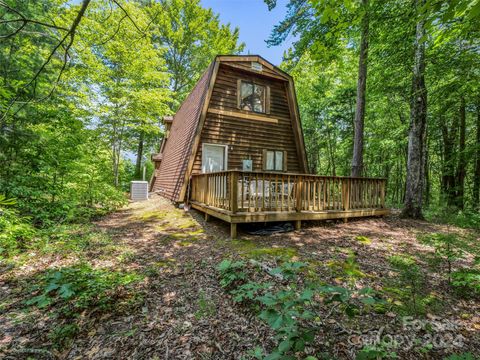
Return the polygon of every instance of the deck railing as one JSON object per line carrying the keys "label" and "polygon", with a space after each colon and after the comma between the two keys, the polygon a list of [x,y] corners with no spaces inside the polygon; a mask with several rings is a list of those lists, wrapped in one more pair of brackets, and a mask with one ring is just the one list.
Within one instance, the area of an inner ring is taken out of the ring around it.
{"label": "deck railing", "polygon": [[385,196],[386,180],[379,178],[362,178],[323,176],[302,174],[266,172],[248,172],[232,170],[226,171],[192,175],[190,200],[213,207],[229,211],[233,213],[242,212],[273,211],[277,212],[304,211],[326,211],[330,210],[339,211],[379,208],[385,208]]}

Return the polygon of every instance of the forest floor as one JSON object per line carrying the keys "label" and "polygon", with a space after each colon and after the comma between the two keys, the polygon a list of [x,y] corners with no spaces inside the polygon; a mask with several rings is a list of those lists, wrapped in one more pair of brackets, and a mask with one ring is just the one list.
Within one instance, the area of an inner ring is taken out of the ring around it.
{"label": "forest floor", "polygon": [[[224,359],[253,358],[255,349],[268,353],[277,347],[276,332],[258,316],[258,309],[236,302],[220,283],[218,263],[230,258],[259,265],[256,277],[276,281],[268,270],[286,261],[302,262],[308,265],[302,276],[354,290],[367,286],[379,292],[386,301],[380,306],[362,309],[351,319],[338,304],[320,301],[314,321],[321,323],[312,342],[298,356],[313,355],[318,358],[352,359],[366,346],[368,339],[387,335],[397,340],[396,344],[376,349],[378,358],[398,357],[402,359],[438,359],[448,354],[469,352],[480,356],[480,301],[452,290],[444,278],[442,265],[432,263],[433,249],[417,240],[424,234],[449,232],[478,245],[479,234],[472,231],[420,221],[403,220],[394,215],[384,218],[361,219],[348,222],[305,223],[301,231],[265,236],[253,236],[239,231],[239,240],[228,240],[229,227],[224,223],[213,219],[206,224],[200,212],[179,210],[162,198],[155,196],[149,201],[134,203],[87,226],[80,226],[52,235],[48,244],[42,244],[41,250],[31,250],[8,262],[0,263],[0,357],[11,359]],[[409,285],[399,283],[401,275],[392,268],[389,256],[408,253],[421,265],[422,284],[414,294],[405,292]],[[469,266],[473,256],[468,255],[453,265]]]}

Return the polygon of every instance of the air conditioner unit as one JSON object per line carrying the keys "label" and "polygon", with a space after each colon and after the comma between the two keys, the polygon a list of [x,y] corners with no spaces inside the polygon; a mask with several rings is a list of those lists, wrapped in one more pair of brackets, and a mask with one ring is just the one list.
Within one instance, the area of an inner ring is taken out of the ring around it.
{"label": "air conditioner unit", "polygon": [[148,198],[148,189],[149,185],[147,181],[133,181],[132,180],[131,185],[130,197],[132,201],[138,201],[147,200]]}

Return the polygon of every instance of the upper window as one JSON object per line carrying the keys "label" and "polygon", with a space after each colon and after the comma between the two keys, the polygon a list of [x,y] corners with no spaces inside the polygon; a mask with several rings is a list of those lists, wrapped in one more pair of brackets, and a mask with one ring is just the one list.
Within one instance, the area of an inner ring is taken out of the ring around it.
{"label": "upper window", "polygon": [[261,85],[256,84],[252,82],[241,81],[240,90],[240,109],[245,110],[252,111],[260,113],[266,113],[266,87]]}

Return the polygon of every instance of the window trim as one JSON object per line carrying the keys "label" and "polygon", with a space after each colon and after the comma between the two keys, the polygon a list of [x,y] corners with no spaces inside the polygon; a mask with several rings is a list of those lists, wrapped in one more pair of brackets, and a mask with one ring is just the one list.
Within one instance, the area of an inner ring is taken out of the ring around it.
{"label": "window trim", "polygon": [[[264,171],[273,172],[287,172],[287,151],[283,150],[275,149],[264,149],[263,152],[263,169]],[[274,168],[272,169],[267,169],[267,160],[268,152],[273,152],[274,156],[273,160]],[[276,160],[277,152],[282,152],[283,161],[282,162],[282,169],[276,169]]]}
{"label": "window trim", "polygon": [[[242,79],[237,79],[237,108],[244,111],[251,112],[258,114],[270,114],[270,86],[263,83],[252,80]],[[264,87],[264,111],[260,112],[261,111],[255,111],[252,103],[252,110],[245,110],[241,108],[242,96],[241,94],[242,82],[253,85],[253,91],[254,91],[255,86],[259,86]]]}
{"label": "window trim", "polygon": [[220,171],[227,171],[228,169],[228,155],[229,145],[227,144],[207,143],[202,143],[202,153],[201,158],[202,156],[201,163],[201,173],[209,173],[204,171],[203,167],[204,169],[205,150],[205,146],[212,146],[223,147],[224,149],[224,157],[223,155],[224,163],[224,169]]}

